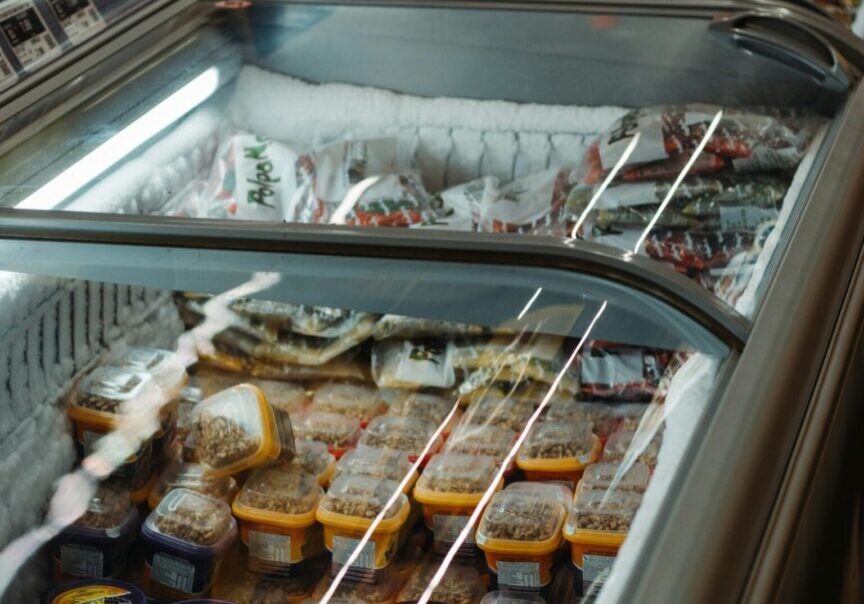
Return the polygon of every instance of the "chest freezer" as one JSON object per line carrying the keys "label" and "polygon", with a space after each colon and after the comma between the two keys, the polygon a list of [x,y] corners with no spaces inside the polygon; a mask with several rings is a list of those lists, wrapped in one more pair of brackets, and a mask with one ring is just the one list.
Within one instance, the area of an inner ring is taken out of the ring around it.
{"label": "chest freezer", "polygon": [[[812,568],[815,537],[842,476],[835,466],[815,474],[818,453],[843,449],[829,419],[850,412],[845,370],[855,345],[861,225],[854,219],[860,186],[861,45],[848,32],[802,9],[754,5],[443,5],[170,2],[127,13],[51,64],[21,75],[2,95],[0,242],[5,296],[0,481],[9,487],[0,522],[2,585],[10,602],[34,602],[73,580],[119,581],[132,593],[178,600],[207,594],[232,601],[485,601],[518,595],[553,602],[729,601],[803,598],[816,589],[799,568]],[[789,518],[808,518],[807,531],[789,528]],[[181,376],[165,387],[163,364]],[[106,521],[102,501],[117,504]]]}

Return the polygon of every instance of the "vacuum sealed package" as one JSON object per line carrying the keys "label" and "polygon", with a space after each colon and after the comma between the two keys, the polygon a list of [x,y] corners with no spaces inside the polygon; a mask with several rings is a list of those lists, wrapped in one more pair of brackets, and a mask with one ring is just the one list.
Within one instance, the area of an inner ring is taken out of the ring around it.
{"label": "vacuum sealed package", "polygon": [[447,342],[430,340],[414,341],[387,340],[375,344],[372,351],[372,373],[376,383],[383,388],[417,389],[427,387],[448,389],[455,385],[456,378],[451,356],[452,349]]}
{"label": "vacuum sealed package", "polygon": [[287,220],[304,223],[329,223],[334,214],[345,199],[349,191],[368,177],[400,173],[400,162],[398,158],[398,141],[392,137],[368,140],[337,142],[299,157],[296,163],[296,172],[299,186],[291,202]]}
{"label": "vacuum sealed package", "polygon": [[632,401],[650,401],[671,358],[671,353],[667,351],[605,344],[600,342],[592,342],[583,353],[580,366],[581,374],[581,391],[584,397],[609,400]]}
{"label": "vacuum sealed package", "polygon": [[[393,227],[408,227],[430,221],[433,216],[431,208],[431,196],[426,190],[418,172],[409,171],[398,174],[386,174],[370,177],[358,184],[346,198],[344,223],[360,226]],[[349,207],[347,201],[349,197],[353,203]],[[333,218],[337,220],[343,218],[338,215]]]}
{"label": "vacuum sealed package", "polygon": [[375,340],[381,340],[389,338],[438,338],[448,336],[462,336],[490,334],[493,330],[485,326],[418,318],[396,315],[384,315],[375,325],[372,336]]}
{"label": "vacuum sealed package", "polygon": [[207,194],[202,197],[203,207],[199,208],[199,216],[214,218],[232,218],[252,220],[281,221],[288,218],[287,212],[290,201],[296,190],[295,164],[299,155],[286,144],[253,134],[240,132],[232,135],[224,142],[215,159],[207,186]]}
{"label": "vacuum sealed package", "polygon": [[528,233],[555,225],[559,222],[569,190],[569,170],[555,168],[517,179],[505,185],[497,187],[492,193],[486,191],[480,205],[479,230],[487,232],[505,232]]}
{"label": "vacuum sealed package", "polygon": [[756,237],[753,231],[739,230],[704,232],[687,232],[667,230],[660,230],[651,232],[645,241],[645,251],[649,257],[674,264],[676,268],[687,270],[702,270],[726,266],[735,255],[748,251],[753,247]]}
{"label": "vacuum sealed package", "polygon": [[479,229],[481,206],[484,200],[493,197],[498,186],[498,179],[491,177],[485,177],[449,188],[441,192],[433,198],[431,205],[434,217],[432,221],[418,226],[445,230],[468,231],[475,231]]}
{"label": "vacuum sealed package", "polygon": [[232,311],[249,319],[252,325],[261,325],[269,331],[287,331],[307,336],[322,338],[338,338],[355,333],[359,326],[364,326],[375,320],[375,315],[346,309],[295,304],[267,300],[251,299],[235,299],[230,306]]}
{"label": "vacuum sealed package", "polygon": [[532,334],[526,338],[515,335],[504,334],[488,339],[477,339],[464,341],[453,345],[452,360],[454,367],[470,370],[488,368],[498,368],[504,366],[521,365],[530,360],[553,361],[561,362],[562,350],[565,338],[558,336]]}

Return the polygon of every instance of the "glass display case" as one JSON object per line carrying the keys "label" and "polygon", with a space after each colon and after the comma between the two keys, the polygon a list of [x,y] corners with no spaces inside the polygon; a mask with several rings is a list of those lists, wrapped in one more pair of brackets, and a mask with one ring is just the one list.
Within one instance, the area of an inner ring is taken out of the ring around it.
{"label": "glass display case", "polygon": [[[555,602],[735,601],[781,583],[791,592],[796,584],[776,555],[793,539],[781,523],[806,507],[807,489],[788,495],[807,467],[800,447],[820,426],[813,418],[845,402],[842,378],[856,340],[836,342],[839,333],[858,333],[855,299],[864,229],[855,218],[861,170],[864,47],[851,33],[806,6],[757,3],[559,4],[204,2],[179,0],[136,7],[90,6],[105,23],[29,72],[15,64],[16,79],[0,97],[0,264],[3,295],[0,364],[0,484],[9,485],[0,513],[0,587],[6,602],[50,601],[95,580],[109,593],[179,602],[208,596],[234,602],[477,602],[510,597]],[[786,565],[806,560],[804,543],[789,549]]]}

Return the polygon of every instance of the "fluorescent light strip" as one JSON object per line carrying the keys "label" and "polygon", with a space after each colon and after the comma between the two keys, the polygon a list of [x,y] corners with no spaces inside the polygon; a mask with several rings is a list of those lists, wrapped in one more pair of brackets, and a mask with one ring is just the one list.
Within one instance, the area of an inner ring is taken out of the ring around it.
{"label": "fluorescent light strip", "polygon": [[674,195],[698,158],[701,154],[713,134],[719,125],[723,115],[723,111],[719,110],[713,119],[703,138],[678,176],[646,228],[640,237],[633,249],[633,253],[638,253],[647,237],[658,221],[660,216],[672,199]]}
{"label": "fluorescent light strip", "polygon": [[219,73],[217,67],[211,67],[137,119],[19,203],[15,208],[46,210],[53,209],[93,181],[153,137],[209,98],[218,89]]}

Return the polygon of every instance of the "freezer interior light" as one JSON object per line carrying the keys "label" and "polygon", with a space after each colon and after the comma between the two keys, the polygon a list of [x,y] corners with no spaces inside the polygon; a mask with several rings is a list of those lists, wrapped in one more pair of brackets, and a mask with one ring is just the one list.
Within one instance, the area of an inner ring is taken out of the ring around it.
{"label": "freezer interior light", "polygon": [[19,203],[16,208],[46,210],[53,209],[104,173],[135,150],[208,99],[218,89],[219,75],[216,66],[205,71],[110,138]]}

